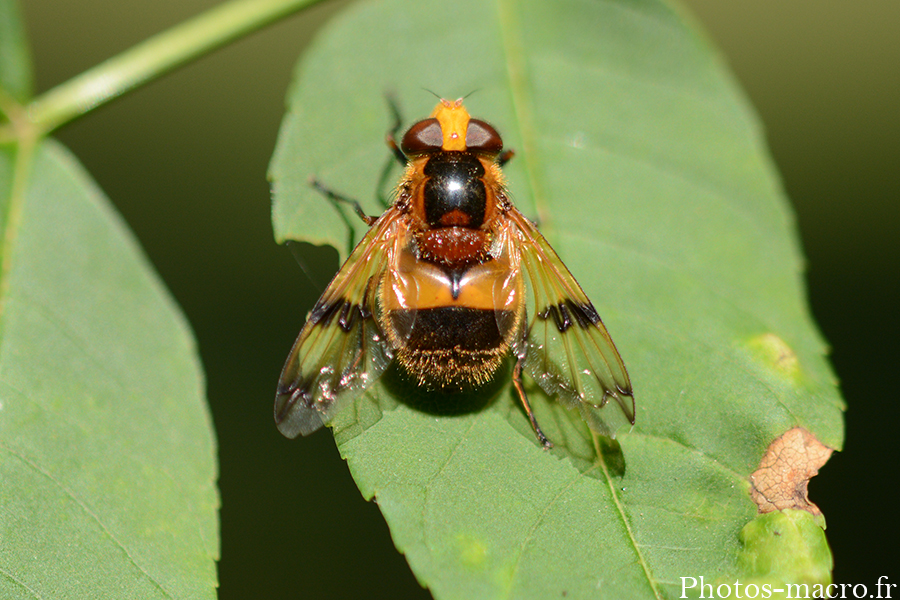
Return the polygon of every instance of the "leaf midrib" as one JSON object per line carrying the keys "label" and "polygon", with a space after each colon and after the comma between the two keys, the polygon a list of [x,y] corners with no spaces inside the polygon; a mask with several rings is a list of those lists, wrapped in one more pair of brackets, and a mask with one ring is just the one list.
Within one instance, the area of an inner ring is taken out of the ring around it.
{"label": "leaf midrib", "polygon": [[[528,89],[524,58],[523,41],[520,36],[521,27],[516,14],[518,3],[514,0],[498,0],[498,20],[500,27],[500,36],[513,98],[514,118],[522,137],[525,168],[531,190],[537,218],[545,232],[553,227],[543,188],[543,182],[537,168],[537,133],[532,101]],[[646,560],[635,538],[623,506],[615,491],[615,487],[598,447],[597,451],[598,465],[603,472],[610,490],[616,509],[620,515],[624,529],[650,587],[657,599],[662,600],[662,595],[651,574]]]}
{"label": "leaf midrib", "polygon": [[603,473],[610,491],[616,510],[619,514],[626,534],[630,543],[634,549],[640,565],[643,571],[649,585],[655,597],[659,600],[663,598],[661,591],[658,587],[655,579],[652,575],[648,564],[639,544],[638,544],[622,502],[617,493],[616,487],[613,478],[610,473],[599,444],[598,436],[592,433],[597,459],[597,466],[599,466]]}

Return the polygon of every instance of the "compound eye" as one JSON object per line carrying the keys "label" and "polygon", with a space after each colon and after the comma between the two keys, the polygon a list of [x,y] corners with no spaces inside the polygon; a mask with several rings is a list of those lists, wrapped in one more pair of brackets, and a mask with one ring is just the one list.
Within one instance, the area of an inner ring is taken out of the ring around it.
{"label": "compound eye", "polygon": [[401,142],[401,150],[405,155],[418,154],[438,150],[442,147],[443,141],[443,135],[441,127],[436,118],[430,118],[415,123],[404,135]]}
{"label": "compound eye", "polygon": [[469,119],[466,135],[466,145],[468,149],[478,152],[482,152],[496,154],[502,151],[503,144],[500,135],[492,126],[485,122],[477,119]]}

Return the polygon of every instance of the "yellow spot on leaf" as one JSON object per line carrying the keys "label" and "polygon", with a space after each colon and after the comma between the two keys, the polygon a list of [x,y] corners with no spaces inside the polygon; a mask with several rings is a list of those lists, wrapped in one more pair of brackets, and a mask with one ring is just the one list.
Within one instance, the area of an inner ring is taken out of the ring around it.
{"label": "yellow spot on leaf", "polygon": [[465,535],[457,535],[457,543],[459,544],[460,560],[467,567],[480,570],[484,568],[487,558],[488,550],[481,542],[471,536]]}
{"label": "yellow spot on leaf", "polygon": [[750,340],[750,345],[765,363],[776,371],[793,378],[799,376],[800,372],[797,356],[788,344],[778,336],[772,333],[767,333],[755,337]]}

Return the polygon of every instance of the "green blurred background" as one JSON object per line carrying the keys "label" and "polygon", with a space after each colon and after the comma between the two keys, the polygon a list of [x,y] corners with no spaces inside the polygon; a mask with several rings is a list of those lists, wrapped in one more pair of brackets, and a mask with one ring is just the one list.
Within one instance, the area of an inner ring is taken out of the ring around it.
{"label": "green blurred background", "polygon": [[[282,363],[316,294],[288,251],[272,242],[266,169],[273,149],[293,64],[317,28],[341,3],[316,8],[237,43],[105,107],[60,131],[58,137],[74,151],[122,212],[194,326],[207,372],[210,401],[220,443],[222,519],[221,599],[315,597],[426,598],[393,545],[376,506],[362,501],[327,432],[298,441],[283,440],[270,420],[274,389]],[[873,585],[882,574],[899,583],[897,496],[897,365],[900,360],[900,170],[897,141],[900,134],[900,4],[895,0],[838,1],[826,0],[731,2],[692,0],[686,2],[719,46],[763,118],[774,156],[795,209],[807,257],[810,300],[816,319],[833,348],[833,360],[848,404],[846,445],[810,484],[811,498],[824,510],[836,562],[835,581]],[[38,91],[42,91],[160,31],[215,4],[212,0],[22,0],[34,51]],[[337,266],[336,252],[318,251],[320,286]]]}

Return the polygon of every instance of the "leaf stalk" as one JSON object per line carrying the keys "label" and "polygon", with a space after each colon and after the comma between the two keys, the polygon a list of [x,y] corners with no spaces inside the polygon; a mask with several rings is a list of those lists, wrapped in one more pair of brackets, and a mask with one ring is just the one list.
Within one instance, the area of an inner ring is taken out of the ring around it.
{"label": "leaf stalk", "polygon": [[316,3],[321,0],[230,0],[158,34],[115,56],[48,91],[31,102],[25,109],[28,121],[37,129],[37,138],[45,135],[64,124],[121,95],[233,40],[256,30],[296,11]]}

